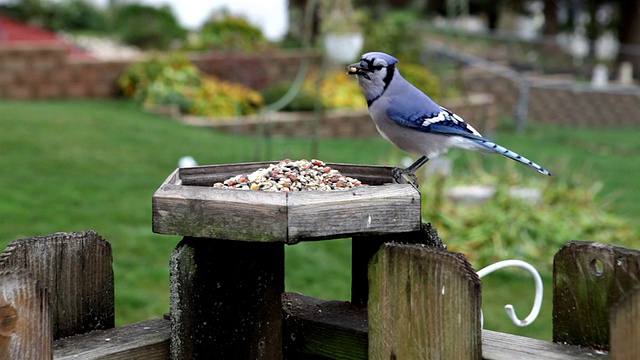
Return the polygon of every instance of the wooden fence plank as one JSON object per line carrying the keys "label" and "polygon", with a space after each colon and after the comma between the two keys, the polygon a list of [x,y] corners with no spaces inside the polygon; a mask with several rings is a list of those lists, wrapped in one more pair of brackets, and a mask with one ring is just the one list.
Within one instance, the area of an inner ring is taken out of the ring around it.
{"label": "wooden fence plank", "polygon": [[171,341],[170,350],[171,358],[176,360],[189,359],[278,359],[282,357],[282,319],[281,296],[284,291],[284,243],[262,243],[185,237],[178,245],[172,254],[170,267],[171,287]]}
{"label": "wooden fence plank", "polygon": [[420,230],[417,231],[392,234],[365,236],[357,236],[352,238],[352,271],[351,294],[351,302],[355,304],[366,306],[369,294],[368,266],[371,259],[385,242],[394,242],[410,244],[422,244],[442,249],[446,248],[434,227],[429,223],[421,223]]}
{"label": "wooden fence plank", "polygon": [[610,332],[611,337],[610,344],[612,359],[617,360],[633,360],[637,359],[640,353],[640,286],[623,297],[623,299],[612,307],[610,323],[611,327]]}
{"label": "wooden fence plank", "polygon": [[53,330],[52,313],[47,290],[40,286],[37,280],[24,269],[2,269],[0,273],[0,359],[52,359]]}
{"label": "wooden fence plank", "polygon": [[[321,300],[294,293],[286,293],[283,297],[283,308],[285,319],[285,334],[284,339],[287,359],[307,359],[314,356],[326,358],[357,359],[367,359],[368,338],[367,314],[364,308],[354,306],[347,302]],[[558,360],[605,360],[610,358],[609,353],[603,351],[560,344],[526,337],[487,330],[482,330],[482,358],[486,360],[537,360],[541,359]],[[340,344],[348,344],[349,348],[340,347]],[[340,335],[333,335],[334,330]],[[332,350],[337,346],[338,351]]]}
{"label": "wooden fence plank", "polygon": [[170,321],[162,319],[153,319],[145,321],[126,325],[111,329],[94,331],[54,341],[53,359],[58,360],[73,360],[77,359],[90,360],[118,360],[133,359],[156,360],[169,360]]}
{"label": "wooden fence plank", "polygon": [[481,359],[481,333],[480,320],[481,298],[481,282],[477,275],[463,255],[419,245],[403,245],[386,243],[371,261],[369,274],[370,282],[370,292],[368,306],[369,330],[369,358],[374,359]]}
{"label": "wooden fence plank", "polygon": [[553,340],[557,342],[606,350],[609,349],[610,335],[609,315],[611,306],[621,299],[625,294],[640,285],[640,251],[628,249],[612,245],[590,242],[570,241],[554,257],[553,333]]}
{"label": "wooden fence plank", "polygon": [[53,312],[54,339],[65,337],[93,330],[110,328],[114,326],[114,286],[111,245],[93,230],[79,232],[63,233],[13,240],[0,255],[0,268],[25,268],[50,292]]}
{"label": "wooden fence plank", "polygon": [[592,349],[566,345],[511,334],[507,334],[488,330],[483,330],[482,335],[482,351],[483,359],[488,360],[538,360],[542,359],[549,360],[605,360],[610,358],[607,352]]}
{"label": "wooden fence plank", "polygon": [[330,359],[367,359],[368,337],[367,315],[365,307],[355,306],[351,303],[340,301],[327,301],[293,293],[284,293],[282,299],[284,319],[284,335],[285,358],[289,360],[319,357]]}

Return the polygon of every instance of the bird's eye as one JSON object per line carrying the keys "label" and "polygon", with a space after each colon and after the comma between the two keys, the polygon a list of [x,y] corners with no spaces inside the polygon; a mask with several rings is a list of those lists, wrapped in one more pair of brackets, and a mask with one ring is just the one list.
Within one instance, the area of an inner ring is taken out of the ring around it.
{"label": "bird's eye", "polygon": [[361,75],[365,78],[365,79],[370,80],[370,76],[367,74],[365,73]]}

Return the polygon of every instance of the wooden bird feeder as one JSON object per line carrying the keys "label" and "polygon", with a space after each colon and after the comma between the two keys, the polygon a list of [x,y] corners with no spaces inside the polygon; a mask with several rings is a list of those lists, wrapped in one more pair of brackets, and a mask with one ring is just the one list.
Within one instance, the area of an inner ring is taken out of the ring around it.
{"label": "wooden bird feeder", "polygon": [[268,167],[272,162],[255,162],[176,169],[153,195],[153,231],[157,233],[195,237],[260,242],[281,242],[293,244],[303,241],[366,235],[384,234],[416,231],[420,229],[421,219],[420,193],[410,184],[395,183],[391,174],[392,167],[329,163],[325,164],[347,176],[358,179],[369,186],[362,186],[346,190],[320,191],[275,192],[213,188],[212,185],[239,174],[248,174],[259,169]]}

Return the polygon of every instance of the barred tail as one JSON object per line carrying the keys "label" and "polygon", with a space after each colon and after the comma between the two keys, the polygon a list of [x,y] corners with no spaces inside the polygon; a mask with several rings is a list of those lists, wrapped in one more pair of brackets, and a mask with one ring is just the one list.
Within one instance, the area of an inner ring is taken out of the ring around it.
{"label": "barred tail", "polygon": [[529,166],[539,172],[539,173],[553,177],[551,173],[536,163],[510,150],[491,141],[487,140],[474,139],[477,143],[490,150],[514,160]]}

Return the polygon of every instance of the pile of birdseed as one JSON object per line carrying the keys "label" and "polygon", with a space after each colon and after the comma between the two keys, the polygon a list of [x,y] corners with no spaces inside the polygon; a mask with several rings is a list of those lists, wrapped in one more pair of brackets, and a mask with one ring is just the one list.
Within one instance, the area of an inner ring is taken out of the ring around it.
{"label": "pile of birdseed", "polygon": [[219,188],[229,188],[247,190],[280,191],[295,191],[318,190],[328,191],[335,190],[344,190],[355,187],[362,186],[367,186],[356,179],[344,176],[336,170],[329,167],[322,161],[315,159],[309,161],[305,159],[294,161],[289,159],[285,159],[276,164],[272,164],[267,168],[262,168],[248,175],[238,175],[221,182],[215,183],[212,187]]}

